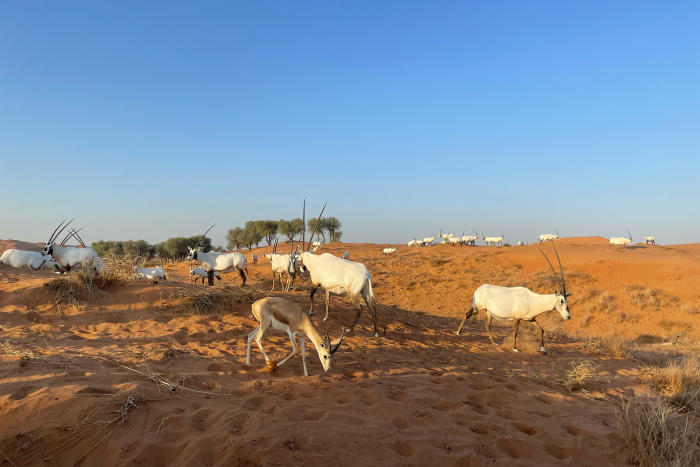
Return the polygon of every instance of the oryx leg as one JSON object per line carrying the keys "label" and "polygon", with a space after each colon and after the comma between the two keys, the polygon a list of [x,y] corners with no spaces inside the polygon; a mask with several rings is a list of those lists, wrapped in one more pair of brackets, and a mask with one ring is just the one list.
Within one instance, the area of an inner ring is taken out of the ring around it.
{"label": "oryx leg", "polygon": [[291,330],[288,329],[288,333],[292,346],[292,351],[290,354],[277,364],[278,367],[282,365],[283,364],[297,353],[297,349],[294,335],[292,334]]}
{"label": "oryx leg", "polygon": [[246,277],[243,270],[241,269],[239,269],[239,273],[241,277],[242,281],[241,287],[242,289],[245,285],[246,281]]}
{"label": "oryx leg", "polygon": [[379,337],[378,330],[378,320],[376,311],[376,307],[375,303],[368,298],[368,294],[366,292],[366,288],[363,291],[363,298],[372,316],[374,325],[375,337]]}
{"label": "oryx leg", "polygon": [[273,271],[272,274],[272,278],[273,282],[271,291],[275,291],[274,290],[276,275],[275,271]]}
{"label": "oryx leg", "polygon": [[513,336],[513,352],[520,352],[517,348],[516,343],[519,327],[520,321],[522,320],[518,319],[514,319]]}
{"label": "oryx leg", "polygon": [[490,327],[491,327],[492,316],[491,314],[487,312],[486,315],[485,326],[489,337],[491,342],[493,345],[497,345],[494,340],[492,335]]}
{"label": "oryx leg", "polygon": [[330,295],[330,290],[328,289],[326,289],[325,299],[326,313],[324,318],[323,321],[326,321],[328,318],[329,313]]}
{"label": "oryx leg", "polygon": [[456,335],[459,335],[464,324],[465,324],[466,320],[470,318],[475,312],[474,311],[474,307],[471,307],[465,315],[465,317],[461,323],[456,333]]}
{"label": "oryx leg", "polygon": [[546,355],[547,353],[544,346],[544,342],[543,338],[544,334],[544,331],[541,325],[533,318],[531,322],[540,330],[540,350],[543,355]]}
{"label": "oryx leg", "polygon": [[320,285],[320,283],[316,285],[315,286],[312,282],[312,289],[310,293],[310,297],[311,305],[309,312],[309,316],[311,316],[313,314],[313,310],[314,306],[313,299],[315,293],[317,289]]}
{"label": "oryx leg", "polygon": [[361,316],[362,312],[362,307],[360,303],[358,295],[354,295],[348,294],[351,301],[356,310],[356,316],[349,328],[346,329],[347,332],[353,331],[354,328],[356,324]]}
{"label": "oryx leg", "polygon": [[300,336],[299,339],[301,349],[301,353],[303,365],[304,373],[305,376],[309,376],[308,375],[306,363],[305,341],[305,339],[303,336]]}
{"label": "oryx leg", "polygon": [[209,286],[213,286],[214,284],[214,272],[212,269],[211,271],[207,271],[208,283]]}

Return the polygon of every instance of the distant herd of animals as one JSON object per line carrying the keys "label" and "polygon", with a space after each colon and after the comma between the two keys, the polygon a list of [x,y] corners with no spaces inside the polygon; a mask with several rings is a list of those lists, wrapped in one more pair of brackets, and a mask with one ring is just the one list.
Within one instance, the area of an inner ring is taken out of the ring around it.
{"label": "distant herd of animals", "polygon": [[[260,324],[248,335],[246,364],[250,364],[251,345],[254,339],[269,366],[280,366],[297,353],[296,337],[300,343],[304,374],[308,376],[306,365],[305,338],[309,339],[316,349],[324,371],[330,371],[332,357],[340,347],[346,332],[352,332],[362,313],[361,298],[372,316],[375,337],[380,338],[376,309],[377,301],[372,289],[371,273],[363,263],[350,261],[348,251],[341,258],[329,253],[315,254],[322,244],[306,240],[306,221],[304,200],[303,223],[304,228],[300,245],[292,240],[289,255],[278,252],[276,243],[271,251],[263,254],[270,262],[273,280],[271,292],[275,287],[275,279],[279,277],[283,293],[293,289],[296,272],[308,272],[311,281],[310,308],[307,313],[298,303],[279,297],[266,297],[252,304],[252,314]],[[559,286],[553,294],[537,294],[523,287],[506,287],[484,284],[477,288],[470,307],[456,332],[459,335],[467,319],[481,311],[486,314],[485,325],[490,341],[495,345],[491,331],[492,319],[513,321],[513,352],[519,352],[516,345],[520,321],[532,322],[540,331],[540,351],[545,354],[544,331],[535,318],[549,311],[557,311],[565,321],[571,319],[563,270],[558,252],[554,249],[559,265],[561,278],[544,252],[540,249],[551,269]],[[12,266],[66,273],[85,264],[99,272],[106,265],[93,249],[86,246],[78,234],[80,230],[70,229],[61,243],[55,241],[73,220],[65,224],[64,220],[54,231],[41,252],[11,249],[4,252],[0,258],[0,262]],[[214,285],[214,279],[221,281],[220,274],[238,271],[242,280],[241,288],[246,284],[247,258],[239,252],[200,252],[199,245],[213,225],[199,239],[185,259],[190,262],[190,275],[196,281],[208,279],[209,286]],[[325,316],[322,321],[327,321],[331,293],[340,295],[347,294],[356,312],[351,324],[343,329],[340,338],[332,341],[327,330],[323,337],[311,318],[314,310],[314,295],[319,286],[325,290]],[[288,333],[293,351],[278,363],[269,359],[262,346],[261,340],[267,328]],[[443,244],[474,246],[479,235],[455,237],[450,233],[444,235],[441,228],[439,237],[443,239]],[[137,279],[168,279],[163,268],[137,268],[133,271]],[[407,243],[408,247],[434,246],[434,235],[420,240],[415,239]],[[632,244],[632,235],[627,231],[628,237],[610,238],[610,246]],[[483,231],[481,238],[489,246],[502,244],[505,237],[486,237]],[[543,234],[538,239],[539,243],[560,239],[558,234]],[[383,248],[382,255],[396,254],[397,248]],[[72,237],[82,246],[76,247],[64,245]],[[655,245],[655,237],[645,236],[645,243]],[[251,254],[252,264],[257,264],[257,255]],[[316,231],[316,226],[311,234],[311,240]],[[318,219],[323,215],[325,204]]]}

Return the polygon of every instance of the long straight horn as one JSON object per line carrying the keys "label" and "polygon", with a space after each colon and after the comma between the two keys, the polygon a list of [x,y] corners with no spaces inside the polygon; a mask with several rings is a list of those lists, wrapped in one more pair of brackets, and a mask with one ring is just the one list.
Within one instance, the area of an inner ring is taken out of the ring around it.
{"label": "long straight horn", "polygon": [[81,242],[82,246],[86,246],[85,245],[82,241],[78,235],[78,232],[83,229],[74,230],[76,229],[71,229],[69,234],[67,234],[67,235],[61,243],[61,246],[65,245],[66,242],[72,238],[74,238],[80,242]]}
{"label": "long straight horn", "polygon": [[557,237],[559,237],[558,229],[555,229],[557,233]]}
{"label": "long straight horn", "polygon": [[74,236],[74,232],[75,232],[72,228],[60,244],[61,246],[65,245],[65,244],[70,238]]}
{"label": "long straight horn", "polygon": [[76,231],[74,231],[75,237],[77,237],[77,238],[83,247],[87,247],[86,246],[84,242],[80,236],[79,237],[78,232],[82,230],[84,228],[81,228]]}
{"label": "long straight horn", "polygon": [[478,237],[478,232],[474,229],[472,229],[477,237]]}
{"label": "long straight horn", "polygon": [[206,235],[215,225],[214,223],[200,238],[196,244],[194,248],[195,251],[199,245],[200,244],[202,240]]}
{"label": "long straight horn", "polygon": [[565,281],[564,277],[563,270],[559,256],[557,251],[555,247],[555,253],[557,257],[559,263],[561,275],[561,278],[563,293],[565,297],[572,295],[566,293]]}
{"label": "long straight horn", "polygon": [[304,198],[303,211],[303,220],[302,218],[303,223],[303,227],[302,244],[302,254],[305,250],[305,243],[306,245],[305,238],[305,234],[306,228],[305,230],[306,225],[305,218],[305,200]]}
{"label": "long straight horn", "polygon": [[630,232],[628,229],[627,231],[630,241],[632,241],[632,237]]}
{"label": "long straight horn", "polygon": [[58,231],[55,236],[50,242],[56,241],[54,240],[66,229],[64,228],[69,227],[67,226],[75,220],[73,218],[72,220],[68,222],[68,223],[64,225],[62,229]]}
{"label": "long straight horn", "polygon": [[49,239],[48,243],[51,243],[54,238],[55,235],[59,228],[64,224],[65,220],[65,218],[54,231],[51,235]]}
{"label": "long straight horn", "polygon": [[314,229],[310,237],[310,242],[312,242],[313,238],[313,236],[315,233],[320,221],[320,219],[324,211],[327,204],[327,202],[326,202],[320,214],[314,227]]}
{"label": "long straight horn", "polygon": [[[550,266],[557,281],[561,287],[563,291],[564,287],[558,277],[551,263],[547,257],[542,250],[538,247],[539,250],[545,258]],[[557,256],[558,258],[558,253]]]}

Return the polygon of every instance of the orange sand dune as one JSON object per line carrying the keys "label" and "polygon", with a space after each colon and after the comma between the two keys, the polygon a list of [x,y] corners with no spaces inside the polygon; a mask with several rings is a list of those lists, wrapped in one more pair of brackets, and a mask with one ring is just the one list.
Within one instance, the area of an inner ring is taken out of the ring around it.
{"label": "orange sand dune", "polygon": [[[518,339],[521,355],[510,352],[511,327],[494,326],[497,348],[489,343],[482,322],[468,322],[462,336],[453,334],[479,284],[526,285],[543,293],[555,287],[549,268],[536,246],[400,248],[394,256],[380,254],[385,245],[325,244],[320,251],[338,255],[349,250],[351,260],[364,262],[372,272],[382,336],[374,339],[367,312],[335,355],[330,373],[324,373],[313,346],[307,346],[309,377],[304,377],[299,355],[273,373],[266,368],[260,352],[253,343],[251,368],[245,365],[247,334],[257,325],[250,312],[250,300],[270,294],[271,274],[261,247],[257,266],[249,264],[249,280],[241,296],[238,274],[224,275],[224,288],[191,284],[187,263],[166,264],[169,280],[154,284],[136,280],[112,285],[84,310],[48,306],[44,284],[57,275],[0,266],[0,341],[26,345],[25,356],[0,352],[0,460],[6,456],[14,465],[217,466],[270,465],[445,465],[468,466],[626,465],[628,450],[613,423],[614,406],[601,398],[636,388],[637,363],[586,352],[562,334],[621,335],[631,340],[650,335],[662,342],[689,328],[683,339],[698,339],[700,316],[680,311],[683,304],[700,308],[700,259],[695,246],[610,248],[596,239],[565,239],[542,247],[558,268],[553,247],[557,247],[566,274],[573,319],[564,323],[552,312],[541,320],[548,333],[546,357],[538,353],[539,342],[523,329]],[[589,397],[540,385],[526,370],[550,372],[582,358],[595,361],[601,378],[583,386]],[[321,332],[337,336],[354,315],[347,297],[332,297],[329,320],[323,323],[323,293],[318,293],[314,318]],[[222,311],[200,315],[184,305],[178,294],[208,290],[239,301]],[[289,339],[270,329],[263,340],[266,351],[278,361],[290,351]],[[277,293],[309,307],[309,279],[298,276],[294,293]],[[659,302],[640,309],[634,297],[652,287]],[[605,293],[613,295],[613,308],[599,312],[594,303]],[[0,240],[0,252],[17,243]]]}

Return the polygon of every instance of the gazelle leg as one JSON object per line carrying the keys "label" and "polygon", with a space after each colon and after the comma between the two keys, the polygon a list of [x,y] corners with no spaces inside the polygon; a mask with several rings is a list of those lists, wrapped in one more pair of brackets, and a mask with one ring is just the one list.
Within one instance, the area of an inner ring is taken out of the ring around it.
{"label": "gazelle leg", "polygon": [[306,363],[305,341],[305,339],[303,336],[300,336],[299,339],[301,349],[301,353],[303,365],[304,373],[305,376],[309,376],[308,375]]}
{"label": "gazelle leg", "polygon": [[543,355],[547,354],[546,350],[544,346],[544,341],[543,339],[544,331],[540,324],[535,321],[537,320],[533,319],[532,322],[540,331],[540,341],[541,347],[540,345],[540,350]]}
{"label": "gazelle leg", "polygon": [[328,318],[329,311],[330,295],[330,290],[328,289],[326,289],[326,298],[325,302],[326,308],[326,313],[324,318],[323,321],[326,321]]}
{"label": "gazelle leg", "polygon": [[513,336],[513,352],[520,352],[517,348],[516,344],[519,326],[521,320],[519,319],[514,319]]}
{"label": "gazelle leg", "polygon": [[292,351],[290,354],[277,364],[278,368],[280,366],[297,353],[297,350],[294,336],[290,330],[288,330],[288,335],[289,335],[292,346]]}
{"label": "gazelle leg", "polygon": [[252,341],[255,340],[256,336],[260,329],[260,326],[258,326],[250,333],[249,333],[247,346],[247,350],[246,365],[250,365],[251,349]]}
{"label": "gazelle leg", "polygon": [[491,328],[490,330],[492,318],[491,314],[487,312],[486,315],[485,326],[489,337],[491,342],[493,345],[497,345],[495,342],[491,333]]}
{"label": "gazelle leg", "polygon": [[352,323],[350,327],[345,330],[348,332],[353,331],[354,328],[356,324],[360,318],[362,313],[362,307],[359,301],[359,300],[358,296],[349,294],[349,297],[353,305],[356,309],[356,316]]}
{"label": "gazelle leg", "polygon": [[320,284],[314,285],[312,282],[312,289],[310,293],[310,297],[311,305],[309,312],[309,316],[311,316],[313,313],[313,306],[314,308],[313,302],[313,298],[315,293],[317,289]]}
{"label": "gazelle leg", "polygon": [[473,307],[468,310],[468,311],[465,315],[465,317],[461,323],[456,333],[456,335],[459,335],[463,326],[465,323],[467,319],[468,319],[474,314]]}

